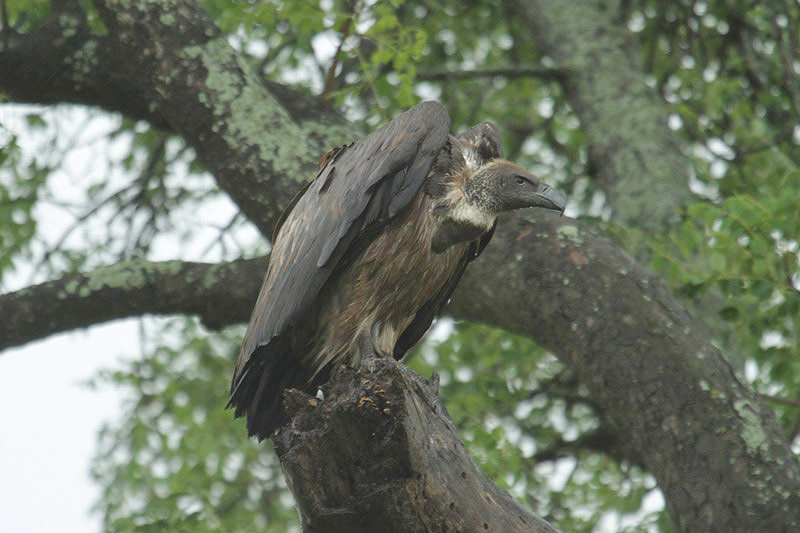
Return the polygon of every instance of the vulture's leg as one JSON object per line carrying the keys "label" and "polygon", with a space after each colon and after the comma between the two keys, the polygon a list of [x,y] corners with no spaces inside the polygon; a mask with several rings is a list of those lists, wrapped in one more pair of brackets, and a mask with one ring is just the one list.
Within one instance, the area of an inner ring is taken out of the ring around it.
{"label": "vulture's leg", "polygon": [[376,358],[388,357],[393,359],[393,345],[388,347],[380,345],[386,343],[386,335],[382,335],[382,326],[380,322],[373,323],[368,331],[362,332],[359,337],[357,343],[358,354],[354,359],[354,366],[368,369],[369,373],[373,374],[375,365],[374,362]]}
{"label": "vulture's leg", "polygon": [[370,375],[374,372],[375,366],[375,360],[379,357],[379,353],[373,343],[372,334],[369,332],[364,332],[359,337],[357,344],[358,355],[355,359],[355,366],[358,366],[362,370],[366,369]]}

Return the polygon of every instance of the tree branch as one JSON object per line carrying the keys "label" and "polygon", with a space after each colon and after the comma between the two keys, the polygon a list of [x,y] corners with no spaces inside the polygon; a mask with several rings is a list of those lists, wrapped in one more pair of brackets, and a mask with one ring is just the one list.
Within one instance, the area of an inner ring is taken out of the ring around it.
{"label": "tree branch", "polygon": [[560,69],[538,66],[529,66],[525,67],[515,67],[488,69],[451,71],[424,71],[417,74],[417,79],[431,81],[452,81],[481,78],[503,77],[511,79],[515,78],[532,77],[541,79],[554,81],[562,78],[563,73]]}
{"label": "tree branch", "polygon": [[[254,222],[265,235],[269,233],[282,208],[290,201],[293,191],[309,176],[314,175],[317,156],[346,139],[341,123],[336,127],[320,126],[313,135],[303,129],[265,87],[258,76],[232,47],[207,14],[193,4],[186,10],[184,1],[164,0],[145,3],[106,0],[97,3],[98,12],[121,49],[144,51],[128,57],[126,68],[134,69],[148,80],[150,86],[143,95],[171,127],[195,149],[199,158],[214,175],[220,187],[224,189],[247,217]],[[275,181],[288,181],[292,186],[280,188],[275,186]]]}
{"label": "tree branch", "polygon": [[[263,81],[233,50],[211,20],[200,8],[182,9],[183,1],[165,0],[146,3],[146,9],[135,2],[97,1],[97,9],[110,32],[104,37],[92,35],[78,2],[70,2],[52,14],[33,32],[13,40],[10,48],[0,51],[0,90],[15,101],[49,104],[67,102],[98,106],[149,122],[156,127],[178,133],[194,148],[200,159],[243,212],[266,236],[301,182],[314,175],[316,159],[332,147],[354,138],[356,129],[323,102],[277,84]],[[276,182],[287,182],[284,187],[276,187]]]}
{"label": "tree branch", "polygon": [[[800,524],[800,467],[774,415],[761,398],[742,383],[703,330],[655,277],[645,272],[633,259],[604,239],[595,236],[578,222],[539,212],[528,221],[521,215],[500,221],[495,237],[483,256],[470,265],[448,309],[455,317],[484,322],[526,335],[557,354],[577,374],[620,437],[621,453],[646,467],[657,478],[679,531],[721,531],[780,530],[788,524]],[[759,438],[752,438],[755,424]]]}
{"label": "tree branch", "polygon": [[[800,469],[770,410],[735,375],[705,334],[662,285],[617,248],[574,221],[540,215],[532,223],[519,216],[503,220],[488,251],[469,268],[450,309],[455,316],[494,324],[532,336],[575,370],[627,445],[627,454],[638,455],[657,478],[679,530],[777,530],[800,529]],[[292,115],[230,47],[209,18],[189,2],[163,0],[146,3],[105,0],[97,8],[109,30],[108,37],[91,37],[80,15],[49,17],[32,35],[10,38],[10,47],[0,52],[0,89],[8,94],[23,95],[16,79],[28,80],[38,101],[69,101],[112,106],[124,105],[92,84],[105,80],[116,88],[130,82],[128,109],[182,135],[246,215],[266,234],[302,179],[313,176],[313,159],[352,134],[353,128],[329,113]],[[623,220],[649,219],[654,226],[670,217],[683,198],[685,167],[663,123],[664,109],[650,98],[637,100],[643,81],[639,75],[621,75],[618,66],[629,60],[611,41],[573,25],[589,19],[584,4],[543,0],[519,5],[518,10],[566,75],[564,86],[586,132],[590,158]],[[127,263],[0,296],[1,338],[6,346],[109,319],[152,312],[201,314],[213,325],[246,319],[264,269],[263,264],[249,263],[248,283],[216,283],[200,274],[220,267],[220,279],[230,280],[237,270],[229,264],[182,272],[189,263]],[[622,153],[614,149],[629,143],[633,150]],[[578,53],[571,47],[577,42],[587,46]],[[621,115],[618,110],[626,106],[637,111]]]}
{"label": "tree branch", "polygon": [[762,392],[761,397],[767,400],[784,405],[795,407],[800,407],[800,399],[795,399],[763,393]]}
{"label": "tree branch", "polygon": [[619,21],[615,3],[565,2],[558,0],[539,0],[528,2],[512,0],[513,10],[526,30],[518,38],[553,59],[560,74],[559,79],[571,106],[581,121],[581,130],[585,133],[592,176],[607,195],[615,219],[627,225],[647,228],[659,227],[675,217],[679,209],[691,200],[688,184],[688,166],[679,148],[675,134],[667,126],[668,110],[655,91],[647,86],[643,69],[625,25]]}
{"label": "tree branch", "polygon": [[267,264],[264,258],[217,264],[211,264],[174,261],[155,263],[138,260],[101,268],[89,273],[69,276],[0,296],[0,350],[33,341],[49,335],[118,319],[146,314],[196,314],[208,327],[215,328],[247,320]]}
{"label": "tree branch", "polygon": [[577,439],[570,441],[560,438],[552,445],[544,449],[537,451],[532,457],[532,463],[538,463],[557,460],[561,458],[579,455],[581,452],[589,450],[605,454],[618,460],[623,459],[616,452],[620,448],[617,435],[607,427],[601,426],[595,430],[582,435]]}
{"label": "tree branch", "polygon": [[148,78],[129,68],[123,60],[130,52],[122,52],[112,36],[92,36],[80,2],[54,2],[52,13],[30,34],[14,34],[12,38],[5,34],[5,43],[0,52],[0,89],[11,101],[41,104],[73,103],[100,107],[149,122],[156,127],[168,130],[169,126],[143,95],[147,93]]}

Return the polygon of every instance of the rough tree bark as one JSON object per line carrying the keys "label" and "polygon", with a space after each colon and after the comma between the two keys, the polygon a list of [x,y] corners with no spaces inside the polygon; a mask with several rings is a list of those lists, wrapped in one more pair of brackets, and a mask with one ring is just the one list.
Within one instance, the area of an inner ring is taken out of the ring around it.
{"label": "rough tree bark", "polygon": [[[735,376],[700,324],[686,313],[665,288],[624,253],[577,222],[543,215],[531,221],[515,215],[502,221],[493,243],[468,271],[449,310],[456,317],[486,322],[527,334],[557,354],[580,377],[622,438],[616,439],[620,454],[648,468],[655,476],[679,531],[788,531],[800,529],[800,467],[770,410]],[[172,0],[135,1],[97,0],[97,8],[109,32],[101,37],[90,33],[79,1],[53,2],[53,15],[27,36],[14,36],[0,52],[0,90],[11,100],[42,103],[68,102],[101,106],[180,134],[195,150],[221,186],[266,236],[300,180],[313,175],[308,166],[325,150],[361,134],[319,102],[282,87],[262,82],[237,56],[207,16],[193,2]],[[75,276],[0,296],[0,315],[15,319],[0,321],[0,348],[113,318],[150,313],[198,313],[212,326],[245,320],[256,291],[262,274],[256,262],[213,265],[140,263]],[[609,130],[604,117],[641,116],[662,125],[638,138],[664,139],[663,108],[650,105],[644,93],[615,85],[595,87],[615,67],[602,59],[615,51],[614,39],[625,39],[619,29],[585,38],[586,23],[610,18],[608,12],[592,13],[566,2],[539,1],[514,8],[532,25],[541,23],[541,45],[566,67],[565,91],[586,127],[591,150],[607,170],[598,176],[619,209],[633,220],[640,208],[620,206],[620,198],[639,182],[616,183],[613,168],[660,190],[678,186],[666,181],[678,162],[671,155],[659,172],[649,172],[647,151],[625,153],[625,139],[604,136]],[[601,47],[590,63],[570,63],[571,53],[590,41]],[[594,108],[590,97],[600,89],[602,108]],[[115,303],[104,315],[95,311],[112,298]],[[666,146],[655,140],[648,146],[656,152]],[[228,288],[243,282],[241,292]]]}
{"label": "rough tree bark", "polygon": [[305,532],[343,533],[379,531],[389,533],[416,533],[448,531],[514,533],[557,533],[556,529],[520,504],[491,481],[472,460],[438,397],[438,379],[425,380],[404,365],[388,358],[368,359],[359,370],[340,367],[325,388],[325,400],[321,401],[297,390],[287,391],[284,402],[292,419],[272,440],[295,498]]}
{"label": "rough tree bark", "polygon": [[[0,296],[0,350],[21,345],[57,333],[85,327],[117,319],[146,314],[192,314],[200,317],[204,324],[212,329],[247,320],[252,306],[252,296],[258,292],[267,262],[265,258],[214,264],[196,263],[179,261],[155,262],[136,260],[99,268],[89,273],[72,275]],[[187,285],[193,286],[193,290],[187,291]]]}

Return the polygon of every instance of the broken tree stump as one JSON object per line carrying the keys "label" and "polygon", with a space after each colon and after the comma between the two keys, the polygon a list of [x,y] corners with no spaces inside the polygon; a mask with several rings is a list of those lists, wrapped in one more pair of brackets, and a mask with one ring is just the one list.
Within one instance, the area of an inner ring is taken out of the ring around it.
{"label": "broken tree stump", "polygon": [[472,460],[438,396],[438,379],[426,380],[405,366],[387,357],[371,360],[359,370],[344,366],[337,369],[323,389],[326,399],[320,400],[297,390],[285,391],[284,403],[291,419],[272,439],[290,488],[294,494],[305,532],[351,533],[380,531],[390,533],[436,532],[557,533],[555,528],[516,501],[487,477]]}

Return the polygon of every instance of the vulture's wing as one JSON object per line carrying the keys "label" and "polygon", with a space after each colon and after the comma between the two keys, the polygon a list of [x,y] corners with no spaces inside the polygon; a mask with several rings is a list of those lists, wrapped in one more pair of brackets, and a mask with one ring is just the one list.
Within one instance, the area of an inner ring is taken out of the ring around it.
{"label": "vulture's wing", "polygon": [[[494,232],[494,227],[489,232],[471,244],[462,258],[454,272],[434,297],[427,301],[425,305],[419,310],[411,324],[403,331],[394,348],[394,358],[400,360],[409,349],[415,345],[430,327],[432,323],[449,300],[468,264],[480,255],[491,239]],[[475,169],[492,160],[503,157],[501,134],[497,126],[489,122],[483,122],[457,135],[457,147],[461,152],[467,165]]]}
{"label": "vulture's wing", "polygon": [[282,221],[273,244],[268,271],[247,329],[233,379],[231,403],[237,406],[237,415],[247,409],[246,403],[253,400],[251,392],[245,393],[241,401],[237,400],[237,392],[252,366],[265,364],[254,359],[271,357],[269,347],[271,342],[293,324],[302,321],[333,272],[373,239],[383,227],[409,204],[420,189],[438,153],[447,140],[449,128],[449,117],[443,107],[435,102],[425,102],[400,115],[390,123],[351,145],[333,151],[323,158],[320,173],[296,201]]}

